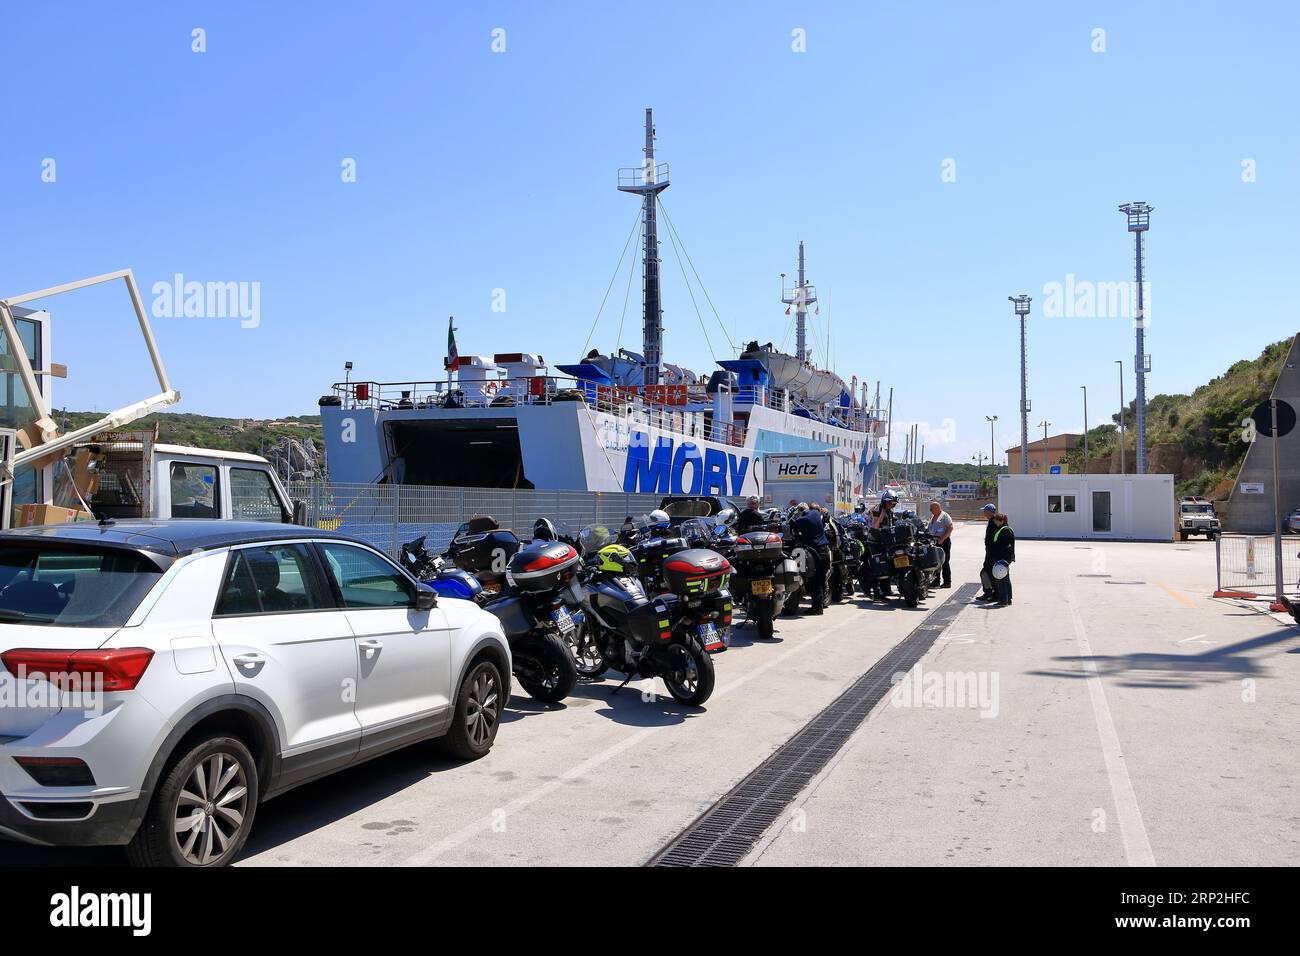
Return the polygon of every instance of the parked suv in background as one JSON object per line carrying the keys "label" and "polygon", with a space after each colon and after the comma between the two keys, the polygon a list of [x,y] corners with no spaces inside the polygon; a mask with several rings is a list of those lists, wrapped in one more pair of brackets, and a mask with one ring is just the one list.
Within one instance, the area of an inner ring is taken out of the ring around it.
{"label": "parked suv in background", "polygon": [[434,738],[454,757],[474,760],[490,750],[509,691],[510,651],[497,619],[468,601],[441,600],[370,546],[342,535],[283,524],[173,520],[51,526],[0,533],[0,835],[55,845],[125,844],[130,862],[149,865],[214,866],[231,862],[246,841],[259,803],[301,784],[405,745]]}

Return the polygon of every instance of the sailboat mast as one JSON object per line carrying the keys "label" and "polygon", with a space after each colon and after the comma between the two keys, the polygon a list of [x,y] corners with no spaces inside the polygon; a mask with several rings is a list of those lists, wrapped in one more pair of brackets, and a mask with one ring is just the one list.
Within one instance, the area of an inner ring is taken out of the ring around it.
{"label": "sailboat mast", "polygon": [[663,337],[659,245],[657,234],[657,195],[669,186],[667,164],[656,166],[654,144],[655,134],[652,107],[645,110],[645,157],[641,168],[620,169],[618,190],[638,194],[642,196],[644,245],[643,258],[643,380],[646,385],[658,384],[661,378]]}

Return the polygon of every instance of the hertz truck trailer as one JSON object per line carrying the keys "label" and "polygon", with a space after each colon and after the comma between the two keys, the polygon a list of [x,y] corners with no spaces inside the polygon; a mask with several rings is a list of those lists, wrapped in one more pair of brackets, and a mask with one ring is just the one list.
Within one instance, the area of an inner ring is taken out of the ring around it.
{"label": "hertz truck trailer", "polygon": [[850,460],[834,451],[768,453],[763,456],[763,473],[762,494],[764,506],[786,508],[791,502],[820,503],[833,513],[845,513],[852,510],[853,502],[854,465]]}

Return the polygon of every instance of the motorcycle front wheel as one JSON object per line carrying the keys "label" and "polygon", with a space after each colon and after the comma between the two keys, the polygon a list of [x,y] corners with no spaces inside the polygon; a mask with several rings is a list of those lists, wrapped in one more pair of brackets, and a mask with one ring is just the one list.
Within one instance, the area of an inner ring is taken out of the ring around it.
{"label": "motorcycle front wheel", "polygon": [[660,674],[671,695],[678,703],[688,706],[700,706],[708,700],[714,690],[715,678],[713,660],[693,637],[680,643],[674,642],[663,650],[662,669]]}
{"label": "motorcycle front wheel", "polygon": [[521,685],[532,698],[551,703],[558,702],[569,695],[577,681],[578,673],[574,659],[567,645],[558,635],[549,632],[531,637],[517,657],[531,657],[519,670],[527,670],[523,673],[515,673]]}
{"label": "motorcycle front wheel", "polygon": [[567,640],[570,652],[575,662],[577,674],[582,679],[596,679],[603,675],[609,667],[600,648],[595,628],[590,622],[584,621]]}

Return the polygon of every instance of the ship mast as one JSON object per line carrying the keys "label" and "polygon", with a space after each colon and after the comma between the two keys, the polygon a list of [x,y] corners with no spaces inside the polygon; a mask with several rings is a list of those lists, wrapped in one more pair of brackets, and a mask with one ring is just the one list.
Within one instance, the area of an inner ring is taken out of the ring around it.
{"label": "ship mast", "polygon": [[657,236],[657,195],[669,186],[668,164],[656,166],[654,146],[655,133],[651,107],[645,110],[645,157],[642,167],[620,168],[618,190],[642,195],[644,244],[643,263],[643,332],[644,384],[659,384],[661,374],[663,334],[659,247]]}
{"label": "ship mast", "polygon": [[783,295],[782,303],[794,306],[796,319],[796,357],[802,362],[808,361],[809,357],[806,340],[806,327],[807,307],[817,301],[814,287],[806,282],[804,244],[801,239],[798,248],[798,281],[796,287]]}

